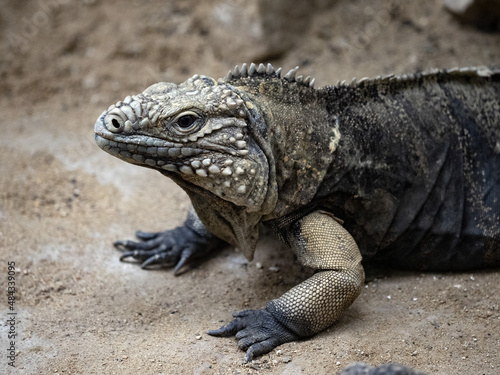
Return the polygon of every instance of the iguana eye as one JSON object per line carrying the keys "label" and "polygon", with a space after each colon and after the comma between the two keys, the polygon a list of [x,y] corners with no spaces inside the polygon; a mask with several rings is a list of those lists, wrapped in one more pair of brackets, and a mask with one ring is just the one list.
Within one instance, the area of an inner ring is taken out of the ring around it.
{"label": "iguana eye", "polygon": [[179,130],[183,132],[192,130],[195,125],[195,124],[200,117],[196,113],[192,112],[184,112],[174,119],[173,123],[176,125]]}

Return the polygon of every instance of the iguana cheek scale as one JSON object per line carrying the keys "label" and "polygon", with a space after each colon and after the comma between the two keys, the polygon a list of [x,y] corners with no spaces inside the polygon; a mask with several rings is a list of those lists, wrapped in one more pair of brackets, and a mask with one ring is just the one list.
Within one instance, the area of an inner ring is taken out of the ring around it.
{"label": "iguana cheek scale", "polygon": [[316,274],[259,310],[248,310],[235,314],[235,319],[227,325],[209,333],[218,336],[235,335],[248,360],[285,342],[312,335],[331,325],[359,294],[365,279],[361,260],[379,262],[392,266],[423,270],[457,270],[500,265],[500,70],[485,67],[439,70],[409,75],[378,77],[314,89],[314,79],[297,75],[296,67],[283,76],[270,65],[243,64],[218,81],[198,74],[181,84],[159,83],[108,108],[95,124],[96,142],[102,149],[125,161],[157,170],[171,178],[187,192],[193,205],[183,226],[161,233],[136,233],[143,242],[119,241],[114,245],[127,251],[122,255],[143,261],[143,267],[153,264],[175,265],[175,274],[192,258],[205,254],[225,241],[235,246],[251,260],[259,234],[259,224],[268,225],[294,251],[300,263],[318,270]]}

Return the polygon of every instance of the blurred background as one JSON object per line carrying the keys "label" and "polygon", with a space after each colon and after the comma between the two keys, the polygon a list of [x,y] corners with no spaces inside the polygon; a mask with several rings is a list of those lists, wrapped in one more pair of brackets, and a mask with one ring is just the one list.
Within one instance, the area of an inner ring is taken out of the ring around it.
{"label": "blurred background", "polygon": [[[380,283],[377,278],[368,280],[367,289],[335,326],[311,340],[284,345],[250,365],[241,366],[242,355],[233,339],[213,339],[203,333],[229,320],[231,311],[261,307],[306,277],[287,250],[274,240],[264,239],[252,264],[230,248],[177,279],[168,271],[143,271],[135,264],[120,263],[111,242],[132,237],[135,230],[160,231],[182,223],[189,203],[183,192],[158,173],[121,162],[98,149],[93,140],[94,121],[106,107],[159,81],[181,82],[196,73],[219,78],[241,62],[269,62],[286,70],[300,65],[302,74],[316,77],[316,87],[367,76],[404,73],[433,68],[500,64],[500,0],[312,0],[308,1],[276,0],[105,0],[2,0],[0,9],[0,270],[5,276],[7,261],[16,261],[18,289],[17,362],[16,374],[259,373],[271,374],[332,373],[354,361],[405,363],[431,373],[498,373],[500,332],[500,278],[496,272],[446,275],[398,273]],[[0,295],[0,347],[7,348],[5,294]]]}
{"label": "blurred background", "polygon": [[63,102],[69,107],[92,104],[102,105],[161,80],[179,82],[196,73],[220,77],[231,67],[242,62],[269,62],[287,68],[300,65],[306,75],[315,75],[320,86],[356,76],[407,72],[434,67],[446,67],[498,63],[500,51],[498,31],[500,2],[496,0],[430,0],[419,2],[404,0],[314,0],[310,1],[274,0],[252,0],[162,1],[42,0],[36,1],[4,0],[1,7],[0,27],[1,33],[0,76],[2,80],[2,100],[22,96],[28,105],[49,100],[61,93],[67,98]]}

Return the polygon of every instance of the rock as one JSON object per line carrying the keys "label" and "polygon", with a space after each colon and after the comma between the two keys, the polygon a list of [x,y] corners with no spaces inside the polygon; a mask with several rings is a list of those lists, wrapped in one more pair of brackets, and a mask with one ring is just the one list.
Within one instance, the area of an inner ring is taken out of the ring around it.
{"label": "rock", "polygon": [[496,32],[500,31],[500,0],[445,0],[444,5],[447,10],[463,22],[473,24],[480,29],[485,31]]}
{"label": "rock", "polygon": [[258,62],[278,57],[293,47],[307,28],[315,11],[330,6],[336,0],[319,0],[304,2],[300,1],[276,0],[241,1],[223,1],[214,6],[210,16],[206,18],[207,28],[210,32],[210,36],[216,43],[216,53],[226,60],[234,60],[234,56],[238,56],[238,63],[244,61],[249,62],[253,61]]}

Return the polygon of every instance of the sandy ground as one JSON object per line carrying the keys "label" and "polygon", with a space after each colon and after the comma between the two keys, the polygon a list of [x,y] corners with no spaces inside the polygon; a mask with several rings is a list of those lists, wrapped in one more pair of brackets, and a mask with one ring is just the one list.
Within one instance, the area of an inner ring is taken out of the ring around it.
{"label": "sandy ground", "polygon": [[[246,61],[269,61],[286,69],[300,64],[304,74],[316,76],[318,86],[354,77],[409,72],[420,69],[500,63],[500,34],[489,34],[461,24],[444,10],[440,1],[316,0],[303,10],[298,4],[284,7],[281,0],[269,6],[240,1],[101,1],[51,0],[29,1],[5,0],[0,7],[0,273],[1,296],[0,307],[0,373],[17,374],[333,374],[353,361],[365,361],[374,365],[390,361],[403,363],[433,374],[498,374],[500,370],[500,275],[497,269],[454,274],[371,271],[363,294],[333,327],[309,340],[287,344],[247,365],[242,364],[243,353],[232,338],[218,339],[204,333],[229,320],[231,312],[245,308],[259,308],[308,276],[308,272],[295,264],[289,251],[272,237],[262,238],[254,262],[247,262],[242,255],[228,248],[176,278],[169,269],[142,271],[136,264],[120,262],[111,242],[132,237],[135,230],[158,231],[181,224],[190,202],[180,189],[157,173],[122,163],[98,149],[93,140],[93,124],[101,112],[111,104],[160,80],[180,82],[195,73],[219,77],[234,65]],[[16,302],[9,307],[7,292],[8,262],[15,262]],[[8,366],[10,341],[15,341],[15,368]],[[7,323],[15,316],[15,332]],[[18,334],[9,341],[9,332]]]}

